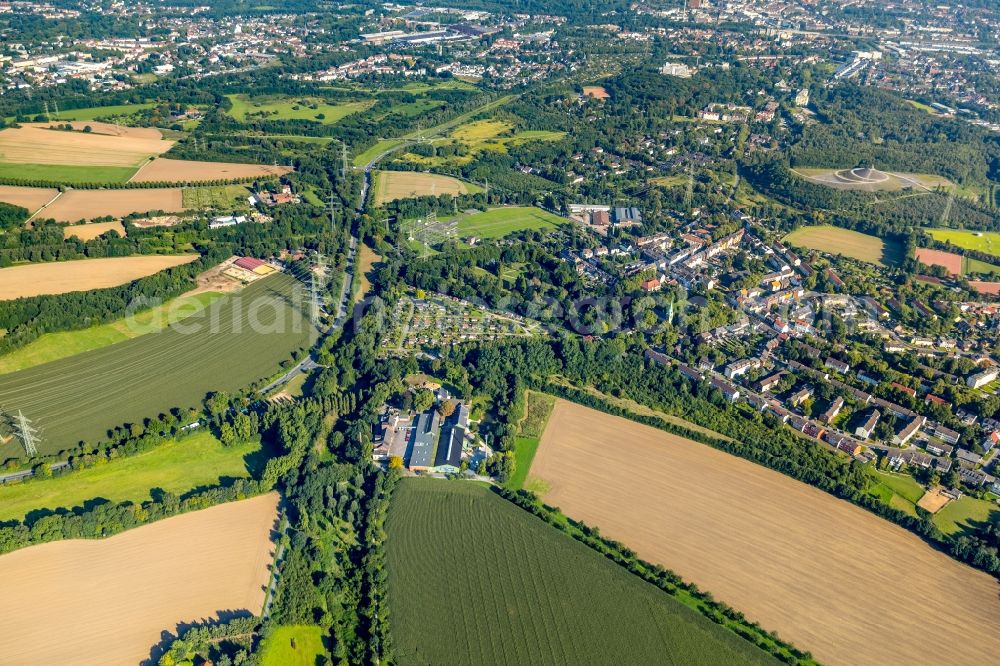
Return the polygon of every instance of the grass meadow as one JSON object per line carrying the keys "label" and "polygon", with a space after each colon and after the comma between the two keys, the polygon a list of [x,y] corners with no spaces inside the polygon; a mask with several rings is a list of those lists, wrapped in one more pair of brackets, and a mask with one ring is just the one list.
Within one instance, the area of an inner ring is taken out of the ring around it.
{"label": "grass meadow", "polygon": [[314,666],[325,663],[328,652],[324,644],[324,631],[321,627],[313,625],[291,625],[278,627],[263,641],[260,654],[262,666]]}
{"label": "grass meadow", "polygon": [[432,479],[403,479],[395,489],[386,524],[391,628],[398,664],[491,663],[574,664],[590,663],[764,664],[776,662],[767,654],[541,520],[497,496],[483,485]]}
{"label": "grass meadow", "polygon": [[[240,293],[225,296],[203,310],[158,333],[146,335],[4,376],[0,386],[0,402],[6,410],[22,410],[41,431],[40,453],[51,453],[77,445],[80,441],[95,442],[102,440],[111,428],[179,407],[197,406],[208,391],[232,391],[278,372],[281,362],[290,361],[292,352],[307,347],[316,333],[293,298],[296,281],[287,275],[276,275],[252,284]],[[24,455],[19,446],[12,442],[0,447],[0,459]]]}
{"label": "grass meadow", "polygon": [[0,521],[19,520],[34,511],[43,510],[72,509],[92,500],[112,502],[132,501],[138,503],[151,499],[151,489],[160,489],[180,495],[200,486],[219,484],[220,479],[250,476],[251,470],[256,468],[255,458],[261,451],[260,441],[224,447],[209,431],[200,431],[165,443],[145,452],[51,478],[10,485],[0,485]]}
{"label": "grass meadow", "polygon": [[[289,98],[279,97],[251,98],[244,95],[229,95],[228,97],[232,104],[229,114],[238,121],[243,122],[250,116],[257,114],[265,114],[265,118],[276,120],[304,120],[327,124],[333,124],[350,114],[366,110],[373,105],[373,101],[364,101],[329,104],[314,98]],[[315,104],[316,108],[310,106]]]}
{"label": "grass meadow", "polygon": [[[519,431],[515,440],[515,470],[507,484],[508,488],[516,490],[526,487],[531,464],[537,451],[544,430],[556,400],[553,396],[529,390],[527,394],[527,402],[526,413],[520,425]],[[540,489],[528,488],[536,492]]]}
{"label": "grass meadow", "polygon": [[976,525],[991,521],[995,523],[1000,523],[1000,507],[995,502],[979,499],[969,496],[964,496],[958,500],[951,502],[934,515],[933,521],[943,533],[950,535],[963,532],[973,529]]}

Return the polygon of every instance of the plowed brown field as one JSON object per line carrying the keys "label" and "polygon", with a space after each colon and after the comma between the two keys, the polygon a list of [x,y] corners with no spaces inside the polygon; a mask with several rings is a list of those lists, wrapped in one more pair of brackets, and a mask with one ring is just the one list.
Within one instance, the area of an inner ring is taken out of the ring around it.
{"label": "plowed brown field", "polygon": [[100,541],[73,540],[50,543],[20,550],[0,557],[0,578],[3,582],[3,603],[0,607],[0,662],[6,666],[32,666],[44,664],[72,664],[76,666],[134,665],[146,660],[164,632],[176,633],[177,624],[216,618],[219,611],[242,611],[258,614],[262,609],[273,549],[271,537],[277,518],[277,495],[273,493],[167,519]]}
{"label": "plowed brown field", "polygon": [[662,564],[830,665],[993,663],[1000,652],[1000,640],[995,619],[1000,617],[1000,587],[996,580],[928,547],[914,535],[855,506],[764,467],[662,431],[560,400],[551,415],[530,473],[549,485],[543,499],[631,548],[646,560]]}

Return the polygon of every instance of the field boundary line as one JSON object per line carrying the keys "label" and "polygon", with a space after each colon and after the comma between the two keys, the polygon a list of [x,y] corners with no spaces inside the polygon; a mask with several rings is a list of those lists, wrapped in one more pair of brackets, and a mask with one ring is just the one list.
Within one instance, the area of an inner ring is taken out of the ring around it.
{"label": "field boundary line", "polygon": [[25,225],[29,225],[40,213],[48,208],[58,200],[65,192],[60,190],[54,197],[29,216],[25,222]]}
{"label": "field boundary line", "polygon": [[140,164],[136,170],[129,179],[125,181],[125,184],[131,184],[133,181],[145,167],[153,161],[153,157],[149,157],[141,164]]}

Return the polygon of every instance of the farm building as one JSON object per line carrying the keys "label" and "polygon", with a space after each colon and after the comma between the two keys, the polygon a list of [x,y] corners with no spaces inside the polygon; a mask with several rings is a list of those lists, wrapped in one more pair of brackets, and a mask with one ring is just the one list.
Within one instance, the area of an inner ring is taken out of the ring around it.
{"label": "farm building", "polygon": [[407,466],[412,471],[425,471],[433,467],[438,439],[440,434],[437,417],[435,411],[428,411],[418,415],[414,422]]}
{"label": "farm building", "polygon": [[466,438],[469,416],[469,408],[461,402],[456,408],[455,412],[446,419],[442,432],[434,463],[434,471],[446,473],[457,473],[461,466],[463,446]]}

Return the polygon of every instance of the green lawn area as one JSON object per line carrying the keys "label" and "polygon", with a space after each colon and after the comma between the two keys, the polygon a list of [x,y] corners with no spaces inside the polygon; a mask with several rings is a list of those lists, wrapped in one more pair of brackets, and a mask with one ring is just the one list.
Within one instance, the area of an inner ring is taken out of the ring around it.
{"label": "green lawn area", "polygon": [[514,232],[529,229],[551,229],[558,225],[566,222],[563,218],[534,207],[503,207],[471,215],[460,220],[458,224],[458,235],[463,237],[468,236],[477,236],[481,238],[498,238]]}
{"label": "green lawn area", "polygon": [[17,371],[107,346],[162,329],[171,324],[202,310],[224,295],[217,292],[206,292],[195,295],[179,297],[159,306],[141,311],[130,317],[105,324],[74,331],[47,333],[23,347],[0,357],[0,375]]}
{"label": "green lawn area", "polygon": [[923,495],[925,491],[923,487],[914,479],[910,475],[885,472],[872,468],[871,473],[878,483],[884,485],[894,492],[910,502],[915,504]]}
{"label": "green lawn area", "polygon": [[247,198],[250,192],[246,186],[240,185],[229,185],[225,186],[199,187],[184,188],[182,191],[183,207],[202,209],[208,208],[227,209],[237,205],[248,208]]}
{"label": "green lawn area", "polygon": [[873,478],[873,484],[868,492],[887,505],[915,517],[917,516],[916,503],[925,492],[923,488],[909,475],[883,472],[873,468],[868,468],[869,475]]}
{"label": "green lawn area", "polygon": [[398,664],[653,664],[777,664],[777,660],[725,627],[714,623],[680,600],[654,587],[568,535],[500,497],[483,485],[426,478],[403,478],[394,491],[386,523],[386,566],[394,652]]}
{"label": "green lawn area", "polygon": [[138,169],[137,167],[82,166],[68,165],[30,164],[10,163],[0,162],[0,179],[13,179],[25,181],[41,181],[65,184],[95,184],[126,183]]}
{"label": "green lawn area", "polygon": [[973,523],[984,523],[989,520],[1000,523],[1000,507],[995,502],[983,500],[964,495],[961,499],[951,502],[934,515],[933,521],[941,531],[947,534],[953,534],[965,531],[974,527]]}
{"label": "green lawn area", "polygon": [[324,645],[324,629],[314,625],[291,625],[276,628],[263,642],[260,650],[262,666],[315,666],[325,663],[328,652]]}
{"label": "green lawn area", "polygon": [[264,119],[283,120],[308,120],[326,125],[335,123],[350,114],[366,110],[374,104],[371,100],[330,104],[316,98],[304,97],[268,97],[252,98],[245,95],[227,95],[233,106],[229,112],[232,117],[241,122],[246,121],[248,116],[263,114]]}
{"label": "green lawn area", "polygon": [[70,509],[96,498],[114,502],[128,501],[139,502],[151,499],[150,490],[156,488],[179,494],[204,485],[216,485],[222,477],[249,477],[248,463],[261,448],[260,441],[225,447],[208,431],[198,431],[193,434],[165,443],[145,452],[53,478],[0,487],[0,521],[21,519],[30,512],[41,509]]}

